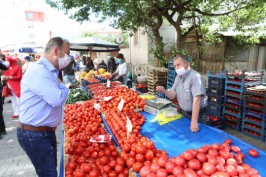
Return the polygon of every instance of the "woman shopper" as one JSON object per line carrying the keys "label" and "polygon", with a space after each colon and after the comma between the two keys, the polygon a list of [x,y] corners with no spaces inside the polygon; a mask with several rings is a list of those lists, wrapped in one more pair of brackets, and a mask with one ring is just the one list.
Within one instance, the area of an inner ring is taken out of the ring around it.
{"label": "woman shopper", "polygon": [[17,64],[17,58],[13,57],[6,57],[10,64],[10,65],[7,70],[2,77],[10,89],[12,94],[11,98],[14,114],[11,118],[11,119],[15,119],[18,118],[19,112],[19,107],[20,89],[20,84],[22,77],[22,71],[21,67]]}
{"label": "woman shopper", "polygon": [[118,65],[119,64],[116,70],[111,76],[112,79],[114,77],[113,81],[114,80],[116,80],[121,82],[125,85],[127,85],[127,72],[128,74],[127,63],[125,61],[124,55],[121,53],[119,53],[116,57]]}

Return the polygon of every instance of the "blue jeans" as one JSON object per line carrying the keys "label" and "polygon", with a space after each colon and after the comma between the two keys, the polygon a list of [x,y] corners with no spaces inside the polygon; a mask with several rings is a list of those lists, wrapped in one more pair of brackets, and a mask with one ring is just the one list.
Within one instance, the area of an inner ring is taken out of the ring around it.
{"label": "blue jeans", "polygon": [[71,83],[72,86],[76,85],[75,80],[75,76],[73,75],[67,75],[63,76],[63,82],[66,84]]}
{"label": "blue jeans", "polygon": [[57,172],[56,168],[57,164],[57,146],[55,132],[37,132],[24,130],[20,128],[17,128],[17,138],[20,145],[26,153],[30,159],[35,168],[36,172],[39,177],[57,177]]}

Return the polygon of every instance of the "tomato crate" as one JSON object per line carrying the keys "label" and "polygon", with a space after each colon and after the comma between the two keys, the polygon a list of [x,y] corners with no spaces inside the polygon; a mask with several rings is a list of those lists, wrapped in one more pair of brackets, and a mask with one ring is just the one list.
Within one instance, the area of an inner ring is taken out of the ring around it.
{"label": "tomato crate", "polygon": [[258,118],[262,119],[266,119],[266,113],[264,112],[260,112],[256,110],[253,110],[248,108],[244,108],[244,114]]}
{"label": "tomato crate", "polygon": [[224,88],[222,88],[215,86],[211,86],[209,85],[207,90],[207,94],[215,94],[224,95]]}
{"label": "tomato crate", "polygon": [[263,124],[263,126],[259,126],[245,121],[242,121],[242,128],[246,128],[255,132],[262,134],[264,134],[264,128],[265,128]]}
{"label": "tomato crate", "polygon": [[222,116],[210,111],[207,111],[206,116],[204,122],[204,124],[214,127],[218,128],[222,128],[220,129],[224,128],[224,118],[223,120]]}
{"label": "tomato crate", "polygon": [[237,92],[244,93],[244,87],[240,87],[242,86],[238,87],[239,86],[232,87],[231,85],[227,85],[226,83],[225,89],[228,90],[234,91]]}
{"label": "tomato crate", "polygon": [[261,134],[257,132],[251,130],[245,127],[242,128],[242,133],[253,138],[263,141],[265,140],[264,134]]}
{"label": "tomato crate", "polygon": [[224,96],[223,95],[213,94],[215,93],[211,93],[209,94],[208,95],[208,102],[213,102],[221,104],[223,104],[224,100]]}
{"label": "tomato crate", "polygon": [[243,100],[241,99],[230,96],[225,96],[224,101],[225,102],[231,103],[239,105],[242,105],[243,104]]}
{"label": "tomato crate", "polygon": [[246,89],[245,92],[246,95],[256,96],[264,98],[263,101],[266,97],[266,91],[256,91],[251,89],[255,87],[250,87]]}
{"label": "tomato crate", "polygon": [[242,117],[243,121],[251,123],[255,125],[261,126],[265,126],[265,121],[266,120],[262,119],[248,115],[247,116],[244,112],[243,115],[243,119]]}
{"label": "tomato crate", "polygon": [[226,127],[239,131],[241,130],[241,120],[235,121],[230,120],[226,119],[224,119],[224,123],[225,127]]}
{"label": "tomato crate", "polygon": [[221,114],[223,110],[223,106],[222,105],[215,102],[208,102],[207,106],[207,110],[210,111],[214,112],[218,114]]}
{"label": "tomato crate", "polygon": [[220,78],[225,79],[226,77],[226,73],[221,71],[220,73],[211,73],[209,70],[207,73],[208,78]]}
{"label": "tomato crate", "polygon": [[228,108],[224,107],[223,112],[225,114],[227,114],[235,117],[239,119],[243,118],[242,117],[242,110],[238,111]]}
{"label": "tomato crate", "polygon": [[256,110],[262,112],[262,114],[265,114],[266,112],[266,105],[262,105],[257,103],[248,102],[244,102],[244,108],[248,108],[254,110]]}
{"label": "tomato crate", "polygon": [[243,92],[238,92],[230,90],[225,90],[225,95],[228,96],[235,98],[237,98],[241,100],[243,99],[243,94],[244,96]]}
{"label": "tomato crate", "polygon": [[261,104],[262,105],[266,105],[266,97],[265,99],[261,97],[254,96],[248,95],[245,94],[244,99],[245,102],[249,102]]}
{"label": "tomato crate", "polygon": [[232,103],[224,102],[224,107],[227,108],[231,109],[231,110],[239,112],[242,111],[242,105],[240,105]]}

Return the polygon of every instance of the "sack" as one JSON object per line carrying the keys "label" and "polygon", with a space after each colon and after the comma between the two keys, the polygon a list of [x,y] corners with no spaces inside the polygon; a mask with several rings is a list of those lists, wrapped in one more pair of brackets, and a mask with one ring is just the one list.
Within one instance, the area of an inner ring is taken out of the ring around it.
{"label": "sack", "polygon": [[9,87],[7,85],[3,87],[2,93],[2,97],[7,97],[12,96],[12,93]]}

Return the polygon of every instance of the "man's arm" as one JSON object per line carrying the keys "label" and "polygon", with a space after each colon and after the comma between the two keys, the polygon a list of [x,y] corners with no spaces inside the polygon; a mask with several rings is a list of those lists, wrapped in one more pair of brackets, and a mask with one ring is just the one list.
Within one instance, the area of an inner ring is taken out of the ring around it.
{"label": "man's arm", "polygon": [[192,111],[191,124],[190,128],[192,132],[197,132],[199,130],[198,123],[198,119],[199,115],[200,107],[201,96],[199,95],[197,96],[195,96],[193,100],[192,107]]}

